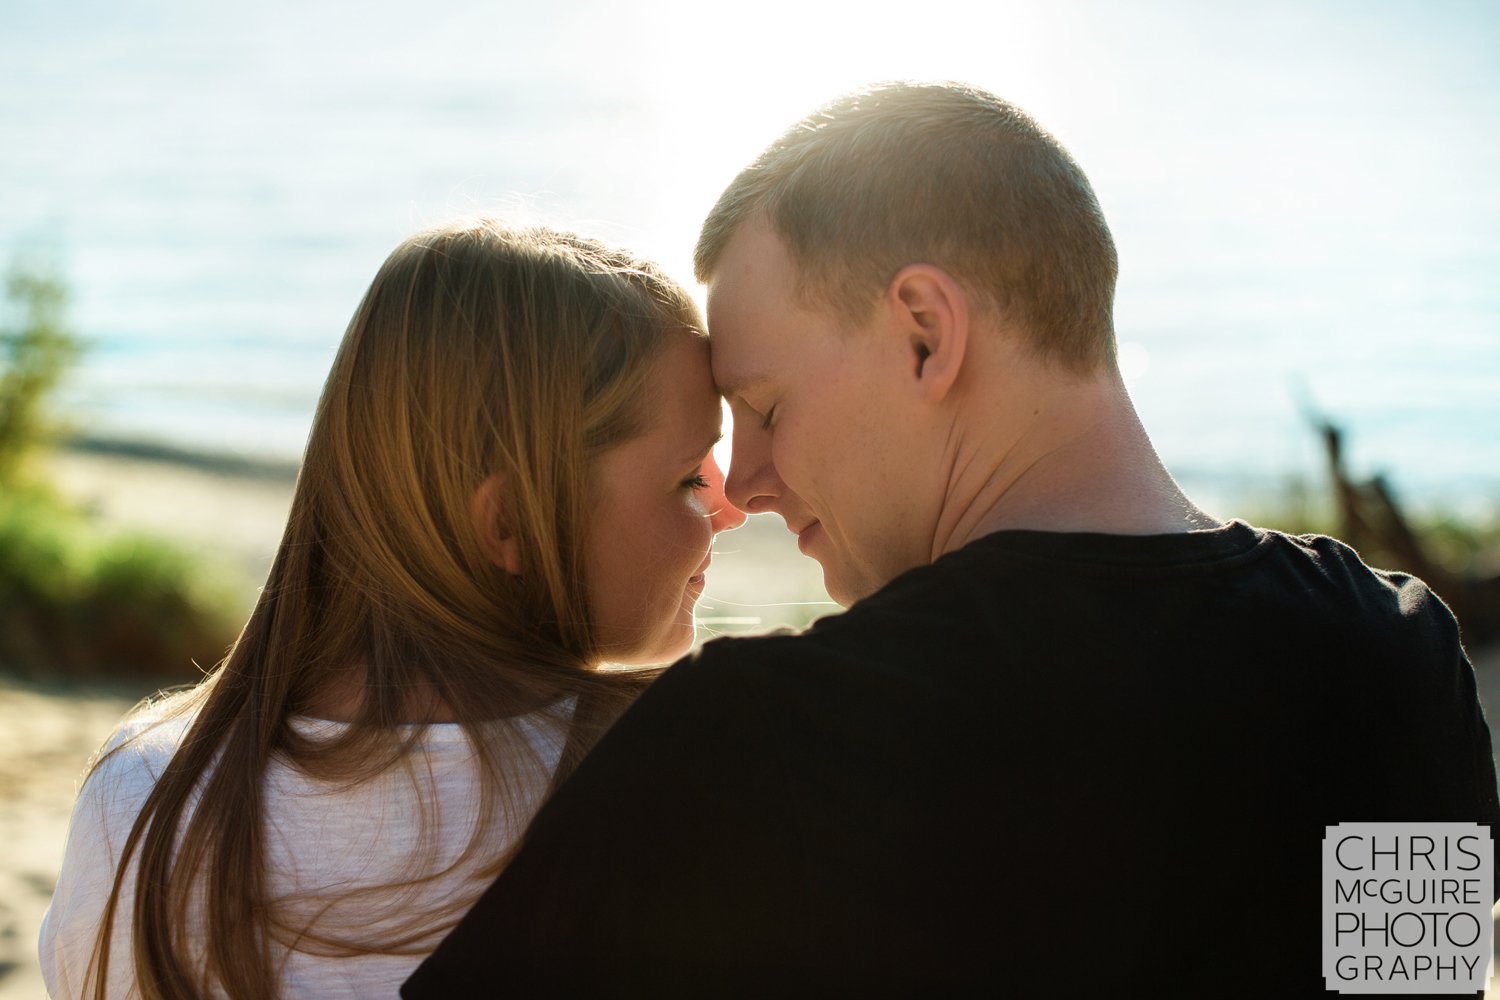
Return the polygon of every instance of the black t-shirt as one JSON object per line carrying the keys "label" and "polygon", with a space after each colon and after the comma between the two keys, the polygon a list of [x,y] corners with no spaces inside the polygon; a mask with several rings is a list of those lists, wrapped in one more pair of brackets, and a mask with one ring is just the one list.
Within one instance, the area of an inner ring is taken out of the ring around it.
{"label": "black t-shirt", "polygon": [[799,634],[717,640],[670,669],[620,721],[537,818],[518,857],[402,991],[409,998],[463,995],[748,996],[825,995],[1307,995],[1322,992],[1320,872],[1324,826],[1351,821],[1500,821],[1489,737],[1452,616],[1418,579],[1366,569],[1352,550],[1326,537],[1292,537],[1234,522],[1214,531],[1143,537],[1014,531],[995,533],[897,579],[875,595]]}

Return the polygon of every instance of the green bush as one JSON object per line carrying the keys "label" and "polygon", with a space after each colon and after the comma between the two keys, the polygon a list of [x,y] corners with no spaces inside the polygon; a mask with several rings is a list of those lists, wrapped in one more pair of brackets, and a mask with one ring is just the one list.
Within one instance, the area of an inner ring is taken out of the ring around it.
{"label": "green bush", "polygon": [[0,496],[0,663],[10,672],[34,678],[120,676],[191,680],[196,676],[195,662],[207,669],[221,657],[234,635],[233,601],[228,588],[216,582],[185,551],[144,535],[104,535],[80,514],[73,512],[41,490],[20,490]]}
{"label": "green bush", "polygon": [[50,443],[47,399],[79,351],[78,341],[65,327],[66,288],[60,279],[45,273],[13,268],[6,281],[7,310],[0,328],[0,669],[36,678],[127,676],[192,680],[195,661],[206,667],[219,660],[234,634],[231,592],[182,549],[143,535],[110,535],[61,500],[46,485],[30,478],[27,460]]}
{"label": "green bush", "polygon": [[29,452],[47,441],[51,430],[45,410],[47,398],[80,350],[78,339],[66,328],[65,313],[68,295],[65,284],[51,273],[15,266],[6,277],[7,316],[0,326],[0,488],[16,483]]}

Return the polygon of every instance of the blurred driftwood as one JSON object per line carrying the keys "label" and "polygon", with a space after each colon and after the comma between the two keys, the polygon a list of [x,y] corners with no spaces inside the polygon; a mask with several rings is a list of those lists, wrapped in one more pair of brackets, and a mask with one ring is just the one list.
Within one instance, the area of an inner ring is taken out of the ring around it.
{"label": "blurred driftwood", "polygon": [[1471,644],[1500,637],[1500,576],[1494,573],[1454,572],[1430,556],[1418,532],[1413,529],[1383,475],[1377,475],[1364,482],[1355,482],[1348,474],[1343,462],[1341,429],[1325,418],[1310,417],[1324,442],[1343,540],[1359,551],[1367,563],[1407,572],[1420,578],[1447,603],[1460,623],[1466,643]]}

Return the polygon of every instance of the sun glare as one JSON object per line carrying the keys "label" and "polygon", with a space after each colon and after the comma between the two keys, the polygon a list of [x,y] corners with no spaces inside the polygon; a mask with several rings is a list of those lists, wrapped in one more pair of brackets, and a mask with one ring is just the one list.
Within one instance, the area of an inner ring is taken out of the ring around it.
{"label": "sun glare", "polygon": [[716,462],[721,471],[727,475],[732,457],[733,418],[727,402],[721,402],[721,408],[723,416],[723,435],[720,441],[713,447],[713,454]]}
{"label": "sun glare", "polygon": [[[660,144],[671,150],[658,189],[664,193],[654,225],[635,242],[682,280],[691,280],[691,248],[703,216],[727,183],[783,130],[829,98],[874,82],[893,79],[956,79],[989,89],[1054,120],[1067,120],[1058,107],[1071,95],[1098,83],[1072,75],[1063,80],[1046,56],[1050,39],[1061,27],[1052,7],[1007,5],[985,10],[966,4],[928,4],[915,15],[910,8],[880,3],[813,3],[771,0],[748,13],[744,6],[690,4],[675,0],[646,6],[629,28],[632,43],[640,45],[618,85],[651,111]],[[613,63],[622,69],[617,39],[594,39],[599,57],[613,47]]]}

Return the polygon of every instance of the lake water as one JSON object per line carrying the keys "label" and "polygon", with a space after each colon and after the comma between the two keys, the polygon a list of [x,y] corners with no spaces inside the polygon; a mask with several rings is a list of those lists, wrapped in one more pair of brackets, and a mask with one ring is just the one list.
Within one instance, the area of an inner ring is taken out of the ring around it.
{"label": "lake water", "polygon": [[129,3],[0,0],[0,255],[39,258],[57,266],[74,288],[73,323],[92,346],[66,393],[79,428],[93,434],[284,459],[299,454],[320,384],[349,314],[385,253],[409,231],[457,211],[489,210],[558,222],[636,246],[685,279],[698,221],[732,174],[784,126],[827,96],[875,78],[963,78],[1020,102],[1063,139],[1093,179],[1122,251],[1118,328],[1133,393],[1166,461],[1194,490],[1225,499],[1268,490],[1289,475],[1320,475],[1318,448],[1300,410],[1307,401],[1348,427],[1355,472],[1387,471],[1410,501],[1478,506],[1500,500],[1500,14],[1495,3],[1268,3],[1243,12],[1193,2],[857,5],[768,2],[751,7],[680,3],[520,5],[490,2],[340,4],[278,0],[231,8],[175,0]]}

